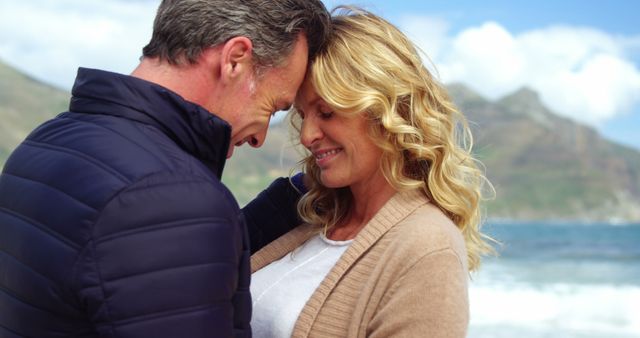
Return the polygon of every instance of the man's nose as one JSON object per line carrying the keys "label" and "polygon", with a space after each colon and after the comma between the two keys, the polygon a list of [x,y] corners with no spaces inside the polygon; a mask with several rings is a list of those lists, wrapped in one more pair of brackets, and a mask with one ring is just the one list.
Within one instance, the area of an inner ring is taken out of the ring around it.
{"label": "man's nose", "polygon": [[249,143],[251,147],[258,148],[262,146],[263,145],[266,138],[267,132],[267,128],[264,129],[264,130],[259,133],[251,135],[250,140],[249,138]]}

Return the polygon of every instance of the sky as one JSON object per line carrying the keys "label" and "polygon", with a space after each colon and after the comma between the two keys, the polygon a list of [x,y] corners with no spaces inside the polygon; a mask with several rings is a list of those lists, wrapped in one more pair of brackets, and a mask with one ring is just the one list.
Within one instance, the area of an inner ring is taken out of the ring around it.
{"label": "sky", "polygon": [[[488,99],[496,100],[525,86],[537,91],[545,105],[558,114],[595,128],[606,138],[640,150],[640,25],[637,18],[640,11],[640,1],[626,0],[597,1],[593,0],[483,1],[429,0],[414,1],[364,0],[343,1],[325,0],[328,9],[340,4],[356,4],[384,17],[404,31],[425,53],[430,60],[430,68],[443,83],[462,82]],[[143,46],[150,40],[153,18],[160,0],[0,0],[0,59],[35,78],[70,91],[78,67],[98,68],[128,74],[136,67]]]}

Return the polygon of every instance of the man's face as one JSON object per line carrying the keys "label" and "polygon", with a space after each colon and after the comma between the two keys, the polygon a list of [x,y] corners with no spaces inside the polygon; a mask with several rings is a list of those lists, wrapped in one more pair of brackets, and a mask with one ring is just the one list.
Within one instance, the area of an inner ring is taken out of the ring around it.
{"label": "man's face", "polygon": [[256,148],[261,146],[265,140],[270,119],[275,112],[288,109],[295,99],[296,93],[304,78],[307,66],[308,54],[307,40],[304,34],[300,34],[291,53],[282,65],[262,70],[262,74],[258,77],[254,74],[250,75],[241,87],[224,100],[228,103],[225,108],[229,113],[224,117],[232,126],[231,144],[228,151],[227,158],[231,157],[234,147],[247,143]]}

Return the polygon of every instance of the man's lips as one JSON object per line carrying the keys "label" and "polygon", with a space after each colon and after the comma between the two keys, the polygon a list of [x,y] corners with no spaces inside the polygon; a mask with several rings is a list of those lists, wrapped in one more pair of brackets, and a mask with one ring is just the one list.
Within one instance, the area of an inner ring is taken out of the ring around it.
{"label": "man's lips", "polygon": [[239,147],[243,145],[246,141],[246,139],[244,139],[239,141],[234,144],[230,144],[227,155],[227,159],[231,158],[232,154],[233,154],[234,150],[235,147]]}
{"label": "man's lips", "polygon": [[230,145],[228,151],[226,158],[228,159],[232,157],[234,150],[235,146],[234,145]]}

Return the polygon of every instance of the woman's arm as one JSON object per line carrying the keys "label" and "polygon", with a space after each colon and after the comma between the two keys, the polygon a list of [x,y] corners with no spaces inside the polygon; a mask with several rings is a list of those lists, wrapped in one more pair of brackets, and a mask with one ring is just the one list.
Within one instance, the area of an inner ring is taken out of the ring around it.
{"label": "woman's arm", "polygon": [[367,337],[422,337],[439,338],[443,337],[462,338],[466,336],[469,319],[468,284],[468,275],[458,255],[452,249],[445,249],[427,255],[422,258],[394,283],[392,287],[383,298],[379,307],[372,319],[367,330]]}

